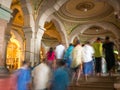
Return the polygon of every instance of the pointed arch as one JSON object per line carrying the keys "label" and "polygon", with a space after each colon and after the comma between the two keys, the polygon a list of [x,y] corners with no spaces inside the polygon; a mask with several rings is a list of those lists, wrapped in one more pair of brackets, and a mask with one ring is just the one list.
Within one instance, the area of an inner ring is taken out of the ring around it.
{"label": "pointed arch", "polygon": [[[28,0],[20,0],[21,6],[23,12],[24,20],[24,25],[25,27],[29,27],[34,28],[34,20],[32,14],[33,9],[32,11],[32,6],[30,5],[30,1]],[[35,29],[30,29],[33,30]]]}
{"label": "pointed arch", "polygon": [[[45,11],[41,13],[43,14],[39,14],[37,20],[38,25],[40,25],[42,27],[44,27],[44,24],[49,16],[59,9],[66,1],[69,1],[67,0],[57,0],[57,2],[55,2],[51,1],[53,2],[49,1],[48,4],[50,4],[45,6],[49,7],[45,10],[43,10]],[[39,27],[40,26],[38,26],[38,27]]]}
{"label": "pointed arch", "polygon": [[65,29],[63,24],[59,19],[52,15],[52,16],[49,17],[50,20],[51,18],[51,20],[55,25],[58,31],[59,32],[62,39],[62,41],[67,47],[68,45],[68,40],[67,36],[68,38],[67,33]]}

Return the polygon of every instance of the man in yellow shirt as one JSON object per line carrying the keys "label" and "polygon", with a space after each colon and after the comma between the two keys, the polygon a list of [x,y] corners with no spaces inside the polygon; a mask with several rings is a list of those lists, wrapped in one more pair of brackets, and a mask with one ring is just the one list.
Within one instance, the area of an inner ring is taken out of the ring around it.
{"label": "man in yellow shirt", "polygon": [[101,38],[98,37],[96,41],[93,43],[93,47],[95,52],[94,54],[95,60],[95,71],[98,77],[99,76],[101,75],[101,68],[102,54],[103,50],[102,45]]}

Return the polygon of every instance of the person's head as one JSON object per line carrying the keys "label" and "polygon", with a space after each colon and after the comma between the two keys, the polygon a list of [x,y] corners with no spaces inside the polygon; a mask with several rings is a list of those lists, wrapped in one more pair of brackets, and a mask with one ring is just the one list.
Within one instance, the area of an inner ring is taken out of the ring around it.
{"label": "person's head", "polygon": [[85,44],[89,44],[90,46],[90,42],[88,41],[86,41]]}
{"label": "person's head", "polygon": [[76,45],[80,44],[80,40],[76,40],[75,46]]}
{"label": "person's head", "polygon": [[101,41],[101,38],[99,37],[98,36],[97,41]]}
{"label": "person's head", "polygon": [[84,45],[86,44],[82,44],[82,48]]}
{"label": "person's head", "polygon": [[57,61],[57,67],[61,67],[66,65],[64,60],[61,59],[58,63]]}
{"label": "person's head", "polygon": [[42,63],[46,63],[46,58],[43,58],[41,62]]}
{"label": "person's head", "polygon": [[105,40],[109,40],[110,38],[111,37],[107,36],[106,35]]}
{"label": "person's head", "polygon": [[30,62],[26,61],[23,61],[22,64],[22,66],[29,67],[30,66]]}
{"label": "person's head", "polygon": [[69,46],[73,46],[72,42],[71,44],[70,42]]}
{"label": "person's head", "polygon": [[52,52],[53,51],[53,47],[50,47],[49,51]]}
{"label": "person's head", "polygon": [[63,42],[59,42],[59,45],[63,44],[61,43]]}

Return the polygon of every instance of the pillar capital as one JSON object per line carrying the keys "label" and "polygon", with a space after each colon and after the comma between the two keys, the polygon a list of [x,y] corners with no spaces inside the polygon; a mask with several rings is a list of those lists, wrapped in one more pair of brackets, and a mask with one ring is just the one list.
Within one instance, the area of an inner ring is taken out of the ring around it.
{"label": "pillar capital", "polygon": [[39,29],[45,31],[47,30],[43,27],[39,26]]}
{"label": "pillar capital", "polygon": [[44,33],[46,30],[46,29],[40,26],[39,26],[37,34],[37,38],[41,36],[42,37]]}
{"label": "pillar capital", "polygon": [[24,26],[23,29],[24,33],[32,33],[32,27],[28,26]]}
{"label": "pillar capital", "polygon": [[31,38],[35,35],[34,34],[32,30],[32,27],[23,27],[23,30],[25,34],[25,37],[28,38],[28,37]]}
{"label": "pillar capital", "polygon": [[7,7],[3,6],[5,5],[0,4],[0,9],[1,15],[0,13],[0,18],[6,20],[8,23],[10,19],[12,17],[11,12],[12,14],[12,10],[11,10]]}

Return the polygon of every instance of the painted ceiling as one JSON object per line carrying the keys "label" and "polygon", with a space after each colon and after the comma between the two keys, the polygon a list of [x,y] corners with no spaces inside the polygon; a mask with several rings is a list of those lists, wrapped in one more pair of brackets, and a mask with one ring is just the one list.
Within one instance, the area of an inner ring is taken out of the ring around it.
{"label": "painted ceiling", "polygon": [[[69,0],[61,6],[59,10],[53,13],[57,18],[59,18],[63,24],[68,35],[72,32],[73,32],[76,27],[87,23],[99,22],[103,21],[112,23],[113,24],[117,27],[120,28],[120,22],[116,16],[114,14],[114,10],[113,6],[104,0],[103,1],[97,0]],[[22,27],[24,24],[24,18],[19,1],[20,0],[13,0],[13,2],[11,8],[15,13],[16,11],[15,16],[13,20],[13,29],[17,31],[24,37],[23,30],[22,32]],[[44,39],[49,40],[47,39],[56,40],[60,41],[61,39],[61,37],[57,29],[52,21],[50,22],[46,22],[45,25],[46,30],[44,35],[43,38]],[[95,36],[104,35],[109,35],[113,36],[112,32],[111,32],[108,30],[104,30],[103,28],[99,27],[92,27],[88,29],[81,35],[81,32],[80,35],[84,39],[86,39],[86,35],[87,37],[91,37],[91,35]],[[33,9],[33,14],[39,15],[39,9],[44,8],[48,0],[30,0],[31,5]],[[56,1],[58,0],[53,0]],[[55,33],[52,33],[53,32]]]}

